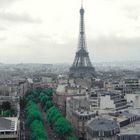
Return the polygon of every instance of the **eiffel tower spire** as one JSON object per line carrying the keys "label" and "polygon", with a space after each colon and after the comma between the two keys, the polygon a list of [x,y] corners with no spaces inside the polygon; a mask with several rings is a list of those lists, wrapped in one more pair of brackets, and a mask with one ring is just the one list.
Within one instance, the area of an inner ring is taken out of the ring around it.
{"label": "eiffel tower spire", "polygon": [[83,0],[81,2],[80,17],[80,25],[79,34],[78,49],[76,53],[76,54],[72,67],[70,69],[70,76],[79,77],[80,75],[84,76],[82,75],[95,75],[95,71],[94,66],[93,68],[89,57],[89,56],[86,45],[85,29],[84,18],[84,14],[85,12],[83,6]]}
{"label": "eiffel tower spire", "polygon": [[82,49],[80,48],[85,49],[86,49],[86,45],[85,32],[84,18],[84,14],[83,3],[81,4],[80,15],[80,31],[79,38],[79,42],[78,46],[79,44],[79,49]]}

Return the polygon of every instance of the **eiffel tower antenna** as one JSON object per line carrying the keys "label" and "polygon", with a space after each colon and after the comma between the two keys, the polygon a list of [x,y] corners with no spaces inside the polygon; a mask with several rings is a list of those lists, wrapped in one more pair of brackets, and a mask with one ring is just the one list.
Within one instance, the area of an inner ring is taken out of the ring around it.
{"label": "eiffel tower antenna", "polygon": [[83,0],[81,0],[81,7],[83,7]]}

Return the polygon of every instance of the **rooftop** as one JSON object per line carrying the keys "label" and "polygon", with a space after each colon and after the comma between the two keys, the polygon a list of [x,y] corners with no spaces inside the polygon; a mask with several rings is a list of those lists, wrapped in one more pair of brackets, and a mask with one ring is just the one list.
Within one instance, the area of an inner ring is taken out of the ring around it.
{"label": "rooftop", "polygon": [[7,131],[16,131],[17,129],[17,123],[18,119],[15,117],[5,117],[7,118],[0,117],[0,132]]}
{"label": "rooftop", "polygon": [[134,122],[132,126],[131,124],[121,128],[121,133],[119,134],[130,134],[128,135],[132,134],[131,135],[139,134],[140,136],[140,121],[136,121],[135,124]]}
{"label": "rooftop", "polygon": [[95,119],[90,122],[87,126],[89,128],[93,131],[109,131],[113,130],[117,128],[119,128],[119,127],[116,121],[112,120],[108,120],[104,118],[97,118],[99,119]]}

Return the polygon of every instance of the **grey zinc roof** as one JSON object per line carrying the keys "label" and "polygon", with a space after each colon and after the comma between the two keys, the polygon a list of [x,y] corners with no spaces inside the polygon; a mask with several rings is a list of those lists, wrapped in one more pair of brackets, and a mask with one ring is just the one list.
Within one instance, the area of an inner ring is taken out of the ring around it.
{"label": "grey zinc roof", "polygon": [[112,120],[108,120],[104,118],[97,118],[99,119],[95,119],[90,122],[87,126],[87,127],[93,131],[108,131],[112,130],[116,128],[120,128],[119,127],[116,121]]}
{"label": "grey zinc roof", "polygon": [[11,122],[13,121],[0,117],[0,131],[5,130],[10,130],[11,128]]}
{"label": "grey zinc roof", "polygon": [[136,115],[125,111],[121,113],[128,118],[131,118],[137,116],[137,115]]}

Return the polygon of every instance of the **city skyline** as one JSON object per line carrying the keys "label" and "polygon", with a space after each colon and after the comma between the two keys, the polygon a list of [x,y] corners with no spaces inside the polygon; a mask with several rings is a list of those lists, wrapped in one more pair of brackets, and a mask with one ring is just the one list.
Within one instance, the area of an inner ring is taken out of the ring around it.
{"label": "city skyline", "polygon": [[[72,64],[75,53],[77,49],[78,42],[79,24],[79,10],[81,6],[81,0],[74,1],[62,0],[59,1],[55,0],[42,0],[41,2],[38,0],[0,0],[0,51],[0,62],[9,63],[68,63]],[[119,61],[136,60],[140,60],[139,52],[140,50],[140,11],[139,7],[140,5],[140,1],[136,0],[96,0],[90,1],[88,0],[84,2],[86,35],[88,51],[90,52],[90,57],[92,62],[111,61]]]}

